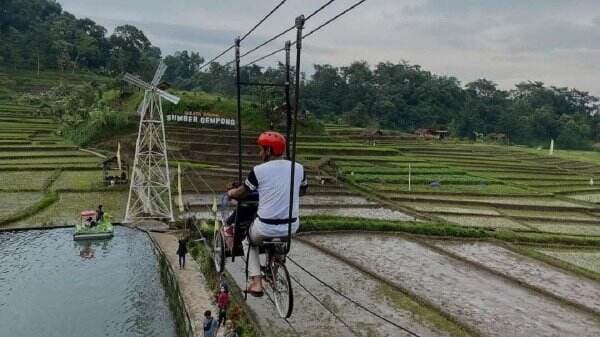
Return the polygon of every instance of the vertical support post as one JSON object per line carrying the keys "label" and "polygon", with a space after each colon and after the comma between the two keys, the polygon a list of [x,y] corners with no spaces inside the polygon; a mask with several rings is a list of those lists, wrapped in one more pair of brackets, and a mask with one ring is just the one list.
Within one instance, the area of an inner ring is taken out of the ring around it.
{"label": "vertical support post", "polygon": [[237,114],[238,148],[238,183],[242,185],[242,132],[241,109],[241,93],[240,70],[240,39],[238,36],[235,40],[235,56],[236,78],[236,84],[237,106]]}
{"label": "vertical support post", "polygon": [[285,86],[286,113],[287,120],[286,121],[286,140],[287,138],[286,147],[286,157],[289,161],[291,152],[290,151],[290,144],[291,140],[290,136],[292,124],[292,118],[290,96],[291,81],[290,78],[290,55],[291,43],[289,40],[285,42],[285,72],[286,70]]}
{"label": "vertical support post", "polygon": [[[170,220],[169,226],[174,225],[175,221],[173,209],[173,205],[171,189],[171,178],[168,159],[167,147],[164,116],[162,109],[162,99],[160,95],[156,95],[158,106],[158,117],[161,135],[162,137],[162,145],[161,145],[164,158],[164,166],[165,170],[164,175],[165,175],[163,181],[166,180],[166,191],[168,195],[168,209],[170,217],[169,222]],[[158,196],[160,201],[161,196]]]}
{"label": "vertical support post", "polygon": [[411,163],[409,163],[408,170],[408,191],[411,192]]}
{"label": "vertical support post", "polygon": [[298,112],[300,109],[300,78],[301,60],[302,38],[302,33],[305,21],[304,15],[301,15],[296,18],[295,23],[297,31],[296,42],[296,57],[295,80],[295,101],[293,121],[292,125],[293,127],[293,135],[292,139],[288,139],[288,142],[292,142],[291,152],[291,159],[290,199],[288,219],[288,243],[286,249],[286,254],[290,252],[291,247],[292,223],[293,210],[294,206],[295,171],[297,140],[297,120]]}

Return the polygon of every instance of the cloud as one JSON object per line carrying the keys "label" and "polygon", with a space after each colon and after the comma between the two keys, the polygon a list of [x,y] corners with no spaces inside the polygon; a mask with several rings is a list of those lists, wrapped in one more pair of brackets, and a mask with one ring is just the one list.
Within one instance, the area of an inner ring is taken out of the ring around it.
{"label": "cloud", "polygon": [[[303,53],[305,68],[310,68],[311,63],[330,63],[336,65],[344,65],[355,60],[365,60],[373,64],[383,61],[407,60],[439,74],[456,76],[464,83],[483,77],[496,81],[506,90],[522,80],[539,80],[558,86],[574,86],[600,96],[600,70],[596,64],[600,48],[600,0],[546,0],[542,1],[526,0],[370,0],[306,40]],[[62,0],[63,7],[78,16],[88,16],[111,29],[118,24],[131,23],[142,28],[154,44],[160,46],[164,54],[183,49],[199,51],[204,57],[209,58],[230,45],[234,37],[242,34],[279,1],[273,0],[244,1],[240,0],[181,0],[166,2],[150,0],[106,0],[101,3],[75,0]],[[305,0],[287,2],[245,42],[242,49],[247,50],[292,24],[295,17],[301,13],[307,14],[323,4],[325,0]],[[306,32],[352,4],[354,0],[340,0],[333,3],[307,23]],[[258,57],[282,46],[285,39],[295,37],[293,32],[253,55]],[[260,65],[275,64],[280,56],[273,56]]]}

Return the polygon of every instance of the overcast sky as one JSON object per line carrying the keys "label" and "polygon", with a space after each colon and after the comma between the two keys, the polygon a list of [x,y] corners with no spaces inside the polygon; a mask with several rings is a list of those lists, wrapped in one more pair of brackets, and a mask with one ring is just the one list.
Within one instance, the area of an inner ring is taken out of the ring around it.
{"label": "overcast sky", "polygon": [[[365,60],[372,64],[380,62],[405,60],[438,74],[455,76],[464,84],[475,79],[484,77],[493,80],[506,90],[521,81],[539,80],[551,85],[575,87],[600,96],[600,0],[368,0],[356,9],[306,40],[303,67],[307,70],[314,63],[326,63],[344,65],[355,60]],[[281,0],[175,0],[167,1],[145,0],[59,0],[64,9],[80,17],[88,17],[112,31],[115,26],[127,23],[140,27],[155,45],[160,47],[164,55],[183,49],[197,51],[208,59],[232,43],[234,37],[244,33]],[[323,0],[288,0],[280,10],[243,43],[242,48],[247,50],[293,24],[294,17],[300,14],[307,15],[327,1]],[[310,30],[358,0],[337,0],[307,23],[306,29]],[[246,62],[283,46],[284,38],[247,57]],[[274,64],[278,59],[274,57],[264,61],[262,65]],[[232,54],[221,60],[230,61]],[[286,38],[293,39],[293,33]]]}

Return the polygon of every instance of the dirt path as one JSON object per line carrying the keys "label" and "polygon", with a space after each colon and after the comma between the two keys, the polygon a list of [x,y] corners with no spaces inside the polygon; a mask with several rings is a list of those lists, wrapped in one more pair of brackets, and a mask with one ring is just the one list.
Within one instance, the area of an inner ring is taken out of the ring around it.
{"label": "dirt path", "polygon": [[160,247],[165,254],[175,273],[183,299],[194,325],[195,330],[198,337],[203,336],[203,330],[204,310],[210,310],[216,313],[214,304],[212,302],[212,295],[209,289],[205,287],[205,279],[197,263],[188,255],[186,261],[186,269],[179,269],[178,258],[176,254],[178,243],[176,236],[170,234],[154,233],[149,234],[156,240]]}
{"label": "dirt path", "polygon": [[507,249],[491,243],[481,242],[470,242],[472,243],[439,241],[440,242],[431,242],[438,247],[462,257],[480,264],[530,285],[540,288],[566,300],[579,304],[593,311],[600,312],[600,283],[595,281],[560,270],[537,260],[515,253]]}
{"label": "dirt path", "polygon": [[[324,286],[290,262],[287,265],[293,279],[294,293],[294,312],[288,323],[278,318],[273,304],[266,297],[261,299],[249,298],[248,303],[259,319],[260,323],[270,336],[335,337],[361,336],[380,337],[401,337],[410,335],[353,305]],[[394,290],[383,288],[381,283],[356,269],[308,245],[295,241],[290,255],[294,261],[320,277],[326,282],[380,315],[425,337],[451,336],[448,332],[444,331],[421,319],[410,311],[398,305],[390,297],[405,297],[400,293],[391,294]],[[245,283],[244,264],[241,258],[237,258],[233,265],[229,259],[226,266],[240,287]],[[299,285],[298,281],[319,300],[318,301]],[[337,317],[327,311],[325,307],[334,312]]]}
{"label": "dirt path", "polygon": [[398,237],[366,235],[331,235],[307,237],[310,241],[333,251],[357,263],[363,268],[378,274],[396,284],[428,300],[463,322],[471,326],[486,336],[503,337],[571,336],[575,337],[600,336],[600,322],[593,315],[562,305],[558,302],[507,281],[493,274],[434,251],[420,244]]}

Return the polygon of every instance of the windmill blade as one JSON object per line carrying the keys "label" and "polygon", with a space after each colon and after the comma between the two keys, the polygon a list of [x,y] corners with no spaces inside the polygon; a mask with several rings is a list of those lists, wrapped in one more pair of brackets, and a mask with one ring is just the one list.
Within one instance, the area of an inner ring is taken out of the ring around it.
{"label": "windmill blade", "polygon": [[157,86],[165,72],[167,68],[167,64],[166,66],[162,60],[161,60],[158,67],[156,71],[153,79],[151,83],[152,86]]}
{"label": "windmill blade", "polygon": [[165,91],[158,89],[156,89],[160,96],[166,100],[174,104],[178,104],[178,103],[180,100],[180,98]]}
{"label": "windmill blade", "polygon": [[123,79],[127,82],[134,85],[144,89],[147,90],[152,90],[153,86],[150,84],[144,81],[138,77],[134,75],[127,73],[123,75]]}
{"label": "windmill blade", "polygon": [[137,111],[137,115],[141,115],[148,107],[148,104],[146,99],[144,99],[140,104],[138,107]]}

